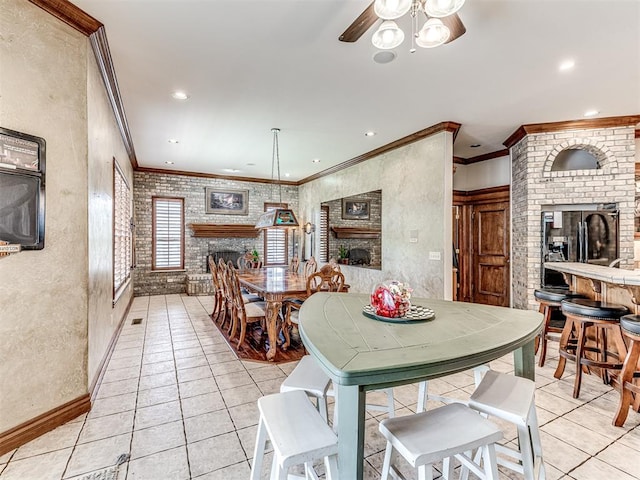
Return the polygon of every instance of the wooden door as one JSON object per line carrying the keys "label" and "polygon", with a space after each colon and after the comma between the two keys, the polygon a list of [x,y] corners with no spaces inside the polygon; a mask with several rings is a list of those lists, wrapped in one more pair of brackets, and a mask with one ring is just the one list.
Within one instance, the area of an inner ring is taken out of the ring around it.
{"label": "wooden door", "polygon": [[498,202],[488,204],[474,205],[472,209],[472,236],[473,240],[472,261],[473,271],[472,302],[500,306],[510,306],[510,247],[509,202]]}

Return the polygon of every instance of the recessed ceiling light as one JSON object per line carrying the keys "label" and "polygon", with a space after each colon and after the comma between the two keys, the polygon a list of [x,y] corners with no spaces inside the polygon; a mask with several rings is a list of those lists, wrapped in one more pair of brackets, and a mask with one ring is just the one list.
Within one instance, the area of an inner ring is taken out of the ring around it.
{"label": "recessed ceiling light", "polygon": [[367,137],[371,137],[376,135],[376,132],[372,131],[368,131],[363,134]]}
{"label": "recessed ceiling light", "polygon": [[598,110],[592,109],[594,110],[589,110],[584,113],[585,118],[586,117],[590,117],[598,115],[600,113]]}
{"label": "recessed ceiling light", "polygon": [[320,163],[320,159],[316,158],[317,159],[313,159],[312,162],[315,163]]}
{"label": "recessed ceiling light", "polygon": [[386,64],[392,62],[396,57],[397,56],[395,52],[387,50],[382,50],[384,51],[378,51],[378,52],[374,54],[373,59],[375,63],[382,64]]}
{"label": "recessed ceiling light", "polygon": [[169,165],[173,165],[175,163],[171,161],[165,161],[165,164]]}
{"label": "recessed ceiling light", "polygon": [[190,97],[189,96],[186,92],[182,91],[174,91],[173,93],[172,91],[172,96],[174,99],[181,100],[186,100]]}
{"label": "recessed ceiling light", "polygon": [[230,168],[226,168],[222,170],[225,172],[232,173],[237,173],[241,171],[238,169]]}
{"label": "recessed ceiling light", "polygon": [[176,139],[169,139],[168,142],[173,144],[177,144],[180,142]]}
{"label": "recessed ceiling light", "polygon": [[482,145],[477,143],[476,144],[472,144],[471,143],[470,148],[478,148],[482,146]]}
{"label": "recessed ceiling light", "polygon": [[575,65],[575,61],[572,59],[567,59],[560,63],[559,68],[560,71],[567,71],[573,69]]}
{"label": "recessed ceiling light", "polygon": [[290,173],[287,172],[285,173],[284,174],[285,177],[290,177]]}

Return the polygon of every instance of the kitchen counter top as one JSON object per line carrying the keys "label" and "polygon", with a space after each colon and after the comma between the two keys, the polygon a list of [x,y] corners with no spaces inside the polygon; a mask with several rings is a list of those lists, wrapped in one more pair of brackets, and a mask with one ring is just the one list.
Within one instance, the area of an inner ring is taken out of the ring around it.
{"label": "kitchen counter top", "polygon": [[583,263],[571,262],[546,262],[543,267],[553,270],[565,273],[616,285],[640,286],[640,271],[636,270],[629,270]]}

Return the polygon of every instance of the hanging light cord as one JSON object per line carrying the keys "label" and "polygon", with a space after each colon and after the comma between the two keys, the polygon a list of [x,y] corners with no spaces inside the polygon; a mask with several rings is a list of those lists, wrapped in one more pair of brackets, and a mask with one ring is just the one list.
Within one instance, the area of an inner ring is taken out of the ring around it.
{"label": "hanging light cord", "polygon": [[278,134],[280,130],[279,128],[272,128],[273,136],[272,164],[272,181],[274,177],[274,166],[277,162],[277,174],[279,190],[279,203],[282,204],[282,186],[280,182],[280,168],[279,155]]}

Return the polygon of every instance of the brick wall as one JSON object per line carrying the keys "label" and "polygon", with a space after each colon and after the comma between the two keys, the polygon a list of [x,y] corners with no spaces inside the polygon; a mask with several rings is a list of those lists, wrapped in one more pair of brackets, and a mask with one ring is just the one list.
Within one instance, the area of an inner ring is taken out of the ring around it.
{"label": "brick wall", "polygon": [[[587,204],[616,203],[619,210],[620,268],[633,268],[634,212],[635,186],[634,178],[635,154],[634,127],[568,131],[527,135],[511,148],[512,170],[512,260],[513,306],[519,308],[538,309],[532,291],[540,286],[541,262],[541,214],[543,207],[556,204]],[[599,168],[591,170],[552,171],[551,167],[557,155],[567,149],[585,149],[596,157]]]}
{"label": "brick wall", "polygon": [[[210,251],[223,250],[249,251],[255,248],[263,257],[263,233],[256,238],[196,238],[191,236],[190,223],[237,224],[255,224],[259,216],[263,211],[265,202],[279,201],[278,187],[268,183],[245,182],[221,179],[211,179],[179,175],[151,173],[147,172],[134,172],[134,212],[136,227],[136,268],[134,272],[134,295],[179,293],[186,292],[186,274],[197,274],[206,272],[206,256]],[[151,270],[152,250],[152,196],[180,197],[184,199],[185,229],[185,271],[160,272]],[[249,190],[248,200],[249,206],[248,215],[225,215],[205,213],[205,187]],[[282,201],[288,204],[296,213],[298,209],[298,186],[282,185]],[[289,258],[292,254],[293,247],[290,236],[289,247]]]}

